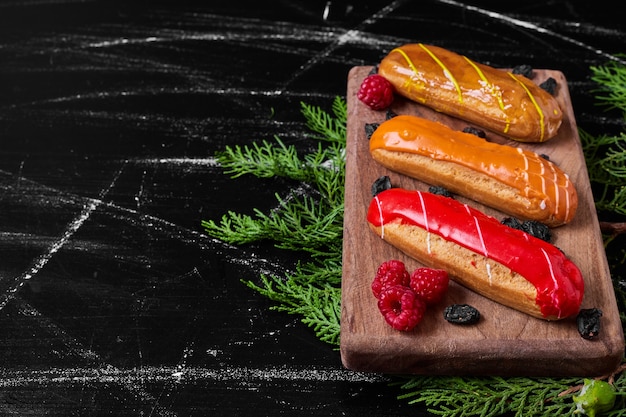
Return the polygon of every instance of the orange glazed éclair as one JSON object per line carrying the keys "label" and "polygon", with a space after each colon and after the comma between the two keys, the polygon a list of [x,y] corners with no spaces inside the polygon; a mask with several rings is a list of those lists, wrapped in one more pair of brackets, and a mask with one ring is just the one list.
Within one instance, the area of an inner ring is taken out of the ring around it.
{"label": "orange glazed \u00e9clair", "polygon": [[563,115],[556,98],[524,76],[475,62],[466,57],[439,47],[417,43],[398,47],[389,52],[379,64],[378,73],[391,82],[397,93],[409,99],[447,114],[476,124],[484,128],[522,142],[543,142],[555,136],[562,122]]}
{"label": "orange glazed \u00e9clair", "polygon": [[382,122],[372,134],[369,141],[370,153],[374,160],[393,171],[398,172],[432,185],[444,187],[452,192],[469,198],[507,214],[525,220],[536,220],[553,228],[570,222],[574,218],[578,204],[577,192],[568,175],[552,162],[534,152],[520,148],[489,142],[473,134],[454,130],[440,123],[415,116],[401,115]]}

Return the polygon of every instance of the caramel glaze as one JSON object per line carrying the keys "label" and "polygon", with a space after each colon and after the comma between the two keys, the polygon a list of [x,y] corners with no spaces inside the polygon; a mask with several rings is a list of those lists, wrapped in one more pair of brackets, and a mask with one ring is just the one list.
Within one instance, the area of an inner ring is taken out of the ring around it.
{"label": "caramel glaze", "polygon": [[485,128],[519,141],[532,142],[542,142],[555,136],[562,121],[563,114],[555,98],[530,80],[523,76],[474,62],[466,57],[439,47],[419,43],[405,45],[394,49],[381,61],[378,72],[392,83],[398,93],[410,99],[445,113],[477,124]]}
{"label": "caramel glaze", "polygon": [[[489,142],[475,135],[454,130],[440,123],[414,116],[401,115],[383,122],[376,130],[370,139],[370,151],[377,149],[417,154],[438,160],[455,163],[486,175],[514,189],[529,201],[527,210],[534,210],[546,213],[544,222],[553,226],[567,223],[573,219],[578,205],[578,200],[575,188],[568,176],[553,163],[533,152],[516,147]],[[419,171],[414,176],[427,182],[435,178],[420,178]],[[497,208],[506,212],[506,201],[502,206]],[[467,195],[466,197],[477,199],[475,195]]]}
{"label": "caramel glaze", "polygon": [[384,225],[394,222],[421,227],[427,231],[503,265],[520,275],[535,286],[537,293],[535,301],[544,318],[563,318],[577,314],[584,294],[584,280],[578,267],[553,245],[519,230],[504,225],[496,219],[453,199],[431,193],[393,188],[380,193],[372,199],[367,215],[368,223],[381,228],[381,237],[385,239]]}

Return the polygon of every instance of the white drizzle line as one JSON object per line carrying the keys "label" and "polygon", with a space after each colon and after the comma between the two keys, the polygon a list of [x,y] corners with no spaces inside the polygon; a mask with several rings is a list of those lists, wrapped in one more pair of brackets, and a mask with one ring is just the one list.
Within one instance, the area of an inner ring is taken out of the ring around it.
{"label": "white drizzle line", "polygon": [[566,219],[570,217],[570,209],[571,205],[570,196],[568,192],[567,191],[568,188],[570,183],[569,176],[568,174],[564,174],[565,179],[566,179],[565,183],[563,187],[566,201],[566,213],[565,217]]}
{"label": "white drizzle line", "polygon": [[550,194],[548,188],[545,175],[546,173],[546,166],[549,166],[553,174],[555,189],[554,188],[555,202],[556,204],[555,215],[558,211],[558,190],[556,187],[556,172],[554,169],[554,165],[548,161],[546,161],[540,156],[538,156],[539,160],[538,160],[540,171],[538,175],[541,181],[541,188],[545,198],[541,201],[540,206],[542,210],[547,208],[547,202],[550,198]]}
{"label": "white drizzle line", "polygon": [[377,195],[374,197],[377,204],[378,212],[379,212],[379,216],[381,227],[381,239],[385,240],[384,239],[384,228],[385,228],[383,220],[382,210],[381,203],[378,197],[378,195]]}
{"label": "white drizzle line", "polygon": [[491,266],[489,262],[489,256],[484,239],[481,228],[480,227],[479,222],[476,216],[472,215],[469,206],[463,204],[468,214],[473,218],[476,228],[478,237],[479,237],[483,251],[483,255],[486,259],[486,271],[489,278],[490,286],[492,283],[492,279]]}
{"label": "white drizzle line", "polygon": [[527,157],[524,153],[523,149],[519,147],[517,149],[518,153],[522,156],[524,163],[524,171],[528,171],[529,169],[529,162]]}
{"label": "white drizzle line", "polygon": [[431,245],[431,236],[429,228],[428,220],[425,203],[422,196],[421,192],[417,191],[416,191],[419,197],[422,209],[424,221],[425,229],[427,232],[427,250],[428,254],[432,254]]}
{"label": "white drizzle line", "polygon": [[[558,282],[555,275],[553,266],[547,253],[544,248],[540,248],[545,258],[549,268],[550,273],[554,286],[555,291],[559,286]],[[559,307],[559,317],[561,314],[561,310]]]}
{"label": "white drizzle line", "polygon": [[517,150],[520,155],[522,158],[524,163],[524,167],[523,174],[525,178],[525,180],[528,184],[530,182],[529,175],[529,162],[528,158],[524,153],[523,149],[518,147]]}
{"label": "white drizzle line", "polygon": [[[547,186],[546,182],[546,178],[542,175],[540,175],[541,185],[543,194],[547,196],[548,196]],[[558,194],[558,192],[559,191],[555,190],[555,194]],[[556,211],[558,211],[558,206],[557,204]],[[557,200],[558,202],[558,198],[557,196]]]}
{"label": "white drizzle line", "polygon": [[554,164],[550,163],[549,164],[552,173],[554,186],[555,204],[555,216],[559,214],[560,210],[560,188],[558,182],[558,177]]}

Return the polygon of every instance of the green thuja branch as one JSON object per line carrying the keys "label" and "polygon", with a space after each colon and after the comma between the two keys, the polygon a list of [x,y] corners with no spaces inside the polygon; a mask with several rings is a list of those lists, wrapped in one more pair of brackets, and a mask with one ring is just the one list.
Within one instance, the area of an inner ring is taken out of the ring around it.
{"label": "green thuja branch", "polygon": [[597,190],[596,205],[598,210],[626,215],[626,134],[622,133],[616,137],[607,135],[593,136],[581,129],[580,136],[585,153],[586,161],[591,182],[595,185]]}
{"label": "green thuja branch", "polygon": [[302,112],[306,120],[307,127],[317,134],[316,138],[331,142],[345,146],[346,136],[347,107],[342,99],[335,99],[332,105],[333,116],[319,108],[302,103]]}
{"label": "green thuja branch", "polygon": [[[581,140],[591,181],[599,191],[596,200],[596,205],[599,210],[626,215],[626,132],[622,132],[618,135],[605,135],[593,136],[581,130]],[[602,66],[590,66],[592,73],[591,79],[596,82],[598,87],[595,91],[597,102],[608,110],[617,110],[621,112],[626,123],[626,66],[617,62],[610,62]]]}
{"label": "green thuja branch", "polygon": [[623,112],[626,119],[626,66],[616,61],[610,61],[600,66],[591,66],[592,75],[591,79],[595,82],[598,87],[595,91],[596,95],[596,99],[600,105],[604,105],[609,109],[617,109]]}
{"label": "green thuja branch", "polygon": [[572,385],[576,385],[580,381],[574,378],[562,379],[542,378],[544,379],[487,377],[480,378],[444,377],[422,377],[410,379],[406,382],[400,382],[401,388],[407,390],[407,394],[402,395],[398,398],[409,400],[413,404],[422,403],[428,407],[433,414],[450,417],[459,416],[471,416],[492,417],[508,414],[523,417],[557,415],[571,415],[575,408],[570,394],[566,396],[560,394],[568,391]]}
{"label": "green thuja branch", "polygon": [[251,216],[229,212],[218,221],[202,220],[202,226],[207,234],[232,244],[238,245],[263,240],[273,241],[277,248],[308,253],[312,256],[312,261],[298,264],[295,272],[284,277],[261,275],[259,284],[248,280],[246,285],[275,302],[273,309],[301,316],[303,323],[312,328],[319,339],[333,345],[339,345],[339,329],[344,180],[345,174],[345,148],[347,105],[341,97],[334,100],[331,115],[318,107],[302,103],[301,108],[307,125],[315,134],[312,139],[317,140],[317,145],[312,152],[301,155],[294,146],[287,146],[278,136],[272,141],[264,141],[247,146],[228,147],[216,157],[226,173],[234,177],[253,175],[260,178],[282,177],[301,182],[304,192],[292,192],[286,196],[276,195],[277,205],[269,214],[256,209]]}
{"label": "green thuja branch", "polygon": [[288,276],[286,280],[275,277],[261,276],[261,286],[251,281],[245,282],[249,287],[277,303],[272,309],[302,316],[302,322],[312,328],[319,339],[332,345],[338,345],[340,330],[339,322],[340,316],[340,304],[336,301],[340,299],[340,287],[334,283],[335,277],[328,282],[307,283],[310,277],[306,273],[302,276],[297,273]]}

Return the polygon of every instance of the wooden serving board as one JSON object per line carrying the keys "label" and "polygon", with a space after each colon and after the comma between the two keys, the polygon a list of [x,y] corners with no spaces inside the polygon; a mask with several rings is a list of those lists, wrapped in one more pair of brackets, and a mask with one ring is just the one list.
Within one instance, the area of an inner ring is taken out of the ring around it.
{"label": "wooden serving board", "polygon": [[[599,308],[603,311],[601,334],[594,340],[586,340],[579,335],[575,318],[551,322],[534,318],[494,302],[452,282],[445,300],[428,309],[422,322],[411,332],[396,331],[385,322],[379,311],[370,286],[378,266],[388,259],[404,260],[409,272],[422,265],[382,240],[369,229],[365,216],[371,199],[371,185],[379,176],[388,175],[394,187],[427,190],[429,185],[381,167],[369,156],[369,147],[364,128],[365,123],[379,123],[385,120],[387,112],[370,110],[356,98],[356,91],[372,67],[355,67],[349,72],[347,94],[348,109],[342,295],[341,337],[340,348],[343,365],[351,370],[403,374],[448,375],[596,376],[610,372],[620,363],[624,349],[624,338],[596,213],[588,175],[565,77],[560,71],[535,70],[534,82],[540,83],[552,76],[558,83],[556,94],[564,114],[564,120],[557,137],[540,144],[518,143],[486,131],[488,140],[531,149],[538,153],[547,155],[568,174],[575,185],[579,196],[579,205],[575,218],[570,224],[553,229],[553,243],[567,254],[581,269],[586,285],[582,308]],[[439,121],[459,130],[471,124],[431,110],[414,102],[397,98],[390,110],[398,114],[411,114]],[[449,324],[443,317],[444,307],[456,303],[467,303],[477,308],[482,315],[478,324],[467,326]],[[455,197],[501,220],[506,215],[467,199]]]}

